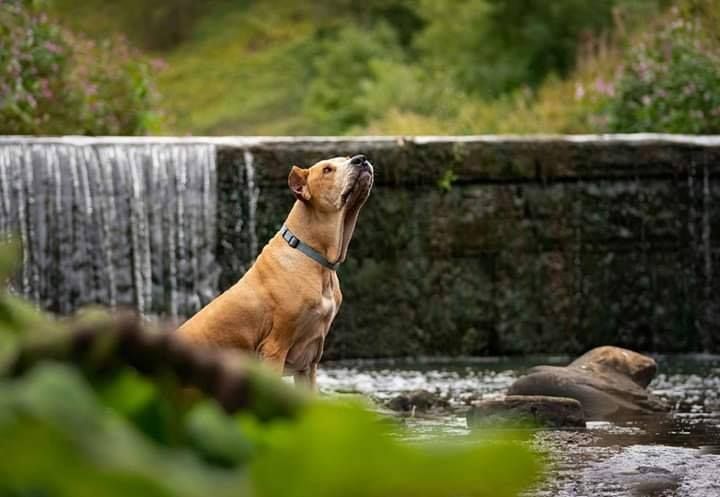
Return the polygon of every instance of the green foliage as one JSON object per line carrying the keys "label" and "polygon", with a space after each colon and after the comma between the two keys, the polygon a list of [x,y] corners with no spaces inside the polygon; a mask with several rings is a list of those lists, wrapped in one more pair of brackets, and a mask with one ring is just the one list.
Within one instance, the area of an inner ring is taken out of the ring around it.
{"label": "green foliage", "polygon": [[171,495],[197,496],[210,495],[237,495],[248,484],[242,473],[224,472],[205,464],[186,450],[164,447],[141,435],[133,425],[118,412],[102,404],[78,372],[68,365],[46,364],[39,366],[20,379],[3,381],[0,408],[0,446],[5,454],[11,453],[15,456],[3,458],[0,464],[0,493],[21,495],[30,490],[68,496],[89,495]]}
{"label": "green foliage", "polygon": [[367,114],[359,97],[375,78],[376,72],[371,69],[373,64],[395,60],[400,57],[400,51],[391,28],[382,24],[370,32],[351,26],[346,27],[321,39],[318,53],[313,64],[313,76],[305,100],[305,110],[311,120],[315,123],[320,134],[331,133],[339,129],[344,130],[354,126],[366,124]]}
{"label": "green foliage", "polygon": [[444,191],[448,192],[452,189],[453,183],[457,180],[457,176],[452,169],[447,169],[437,183],[439,188]]}
{"label": "green foliage", "polygon": [[55,9],[70,24],[99,38],[109,30],[124,32],[144,49],[163,50],[169,65],[159,75],[158,84],[170,115],[163,132],[215,134],[459,134],[489,132],[586,131],[595,124],[590,117],[598,108],[593,102],[573,100],[574,89],[546,92],[541,88],[548,77],[564,78],[575,68],[579,48],[613,28],[620,18],[624,30],[655,14],[667,0],[626,0],[531,2],[524,0],[451,0],[436,2],[419,0],[323,1],[302,4],[288,0],[265,2],[163,0],[138,9],[139,0],[104,2],[97,0],[54,0]]}
{"label": "green foliage", "polygon": [[573,68],[576,58],[575,51],[581,34],[596,32],[610,27],[612,6],[617,2],[606,0],[589,2],[582,0],[563,0],[548,2],[485,0],[454,0],[449,2],[423,2],[423,15],[428,21],[428,27],[419,39],[418,44],[431,60],[433,69],[451,72],[462,90],[484,96],[496,96],[521,85],[537,86],[550,73],[565,75]]}
{"label": "green foliage", "polygon": [[143,134],[153,127],[154,116],[151,111],[153,94],[149,76],[150,68],[121,36],[111,37],[101,42],[92,41],[63,29],[46,15],[45,11],[31,2],[15,0],[0,4],[0,113],[0,133],[13,134]]}
{"label": "green foliage", "polygon": [[[60,43],[65,38],[50,20],[46,34],[39,28],[38,40],[48,37],[63,50],[50,55],[71,81],[51,94],[76,95],[75,99],[43,101],[47,76],[17,92],[13,112],[58,125],[29,126],[10,120],[13,131],[57,133],[141,133],[146,132],[220,134],[463,134],[486,133],[578,133],[620,131],[716,132],[718,116],[714,90],[717,86],[717,0],[563,0],[547,2],[484,0],[448,0],[441,2],[420,0],[322,1],[303,4],[289,0],[271,2],[162,0],[146,6],[141,0],[52,0],[53,10],[68,25],[98,40],[108,39],[107,32],[123,33],[145,50],[162,51],[169,64],[158,74],[158,85],[168,112],[161,123],[152,112],[148,68],[133,54],[134,67],[118,61],[120,49],[98,44],[93,55],[84,57],[81,43]],[[90,64],[74,62],[78,57],[103,63],[90,81],[68,68]],[[679,5],[680,17],[664,13],[670,3]],[[113,46],[126,47],[127,43],[111,37]],[[645,30],[652,32],[644,41],[636,34]],[[99,90],[70,92],[65,87]],[[99,54],[113,52],[109,60]]]}
{"label": "green foliage", "polygon": [[158,87],[167,103],[171,121],[167,124],[169,131],[185,133],[220,134],[300,134],[311,128],[303,111],[303,100],[307,91],[308,77],[315,49],[313,41],[313,28],[301,4],[295,2],[291,5],[256,3],[245,9],[228,6],[217,9],[197,22],[193,39],[167,56],[167,68],[158,75]]}
{"label": "green foliage", "polygon": [[[249,469],[259,495],[270,497],[305,497],[311,488],[316,497],[352,496],[384,497],[389,495],[413,497],[422,496],[485,496],[499,497],[515,495],[531,482],[524,476],[535,473],[537,466],[529,451],[507,440],[493,442],[474,440],[463,448],[456,446],[418,446],[405,443],[393,437],[393,429],[386,423],[382,423],[371,413],[351,405],[333,404],[319,404],[310,408],[297,424],[273,427],[267,435],[267,445]],[[278,468],[283,468],[283,477],[278,479]]]}
{"label": "green foliage", "polygon": [[[256,403],[234,415],[227,414],[212,400],[192,395],[159,365],[143,373],[129,366],[137,354],[127,342],[113,353],[111,332],[96,311],[85,315],[79,347],[95,360],[92,367],[68,351],[77,350],[77,343],[64,347],[65,353],[47,346],[34,349],[37,356],[24,370],[8,367],[9,361],[0,361],[0,453],[10,456],[0,458],[0,495],[109,496],[239,496],[273,497],[350,495],[359,497],[410,496],[444,497],[463,496],[510,497],[528,488],[540,473],[539,459],[526,442],[509,433],[455,443],[434,442],[417,445],[402,440],[402,430],[358,404],[316,399],[304,405],[295,416],[269,417],[268,409],[284,409],[280,402],[269,400],[289,393],[288,387],[278,379],[260,376],[248,390],[267,400],[262,408]],[[6,321],[0,314],[0,339],[13,338],[12,356],[32,345],[32,322]],[[168,352],[150,356],[163,341],[155,340],[145,345],[144,360],[177,362]],[[0,247],[0,278],[6,279],[12,267],[7,245]],[[0,306],[15,315],[18,302],[1,290]],[[35,320],[57,328],[61,326],[37,315]],[[96,330],[97,343],[89,342],[87,330]],[[135,347],[148,339],[132,334]]]}
{"label": "green foliage", "polygon": [[611,100],[609,108],[609,124],[612,131],[631,132],[646,132],[651,131],[677,133],[720,134],[720,45],[713,45],[711,40],[704,38],[705,31],[701,19],[694,16],[683,15],[679,9],[674,9],[665,26],[631,49],[628,63],[617,85],[617,96]]}
{"label": "green foliage", "polygon": [[[35,336],[35,332],[43,332],[47,331],[48,322],[45,316],[28,303],[12,294],[0,286],[0,371],[11,360],[18,350],[20,339],[23,334]],[[13,238],[0,243],[0,284],[9,281],[15,270],[20,259],[20,246]]]}

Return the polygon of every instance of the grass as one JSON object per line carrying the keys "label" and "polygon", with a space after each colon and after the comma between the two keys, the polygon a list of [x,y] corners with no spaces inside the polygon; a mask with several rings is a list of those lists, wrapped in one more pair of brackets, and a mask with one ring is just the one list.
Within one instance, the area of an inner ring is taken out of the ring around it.
{"label": "grass", "polygon": [[272,9],[258,4],[246,11],[228,8],[220,9],[200,22],[192,39],[178,47],[167,58],[167,67],[157,78],[158,87],[171,114],[171,132],[203,134],[291,134],[301,131],[304,125],[301,108],[306,68],[299,63],[299,52],[306,49],[314,31],[313,27],[307,19],[297,17],[290,23],[293,12]]}

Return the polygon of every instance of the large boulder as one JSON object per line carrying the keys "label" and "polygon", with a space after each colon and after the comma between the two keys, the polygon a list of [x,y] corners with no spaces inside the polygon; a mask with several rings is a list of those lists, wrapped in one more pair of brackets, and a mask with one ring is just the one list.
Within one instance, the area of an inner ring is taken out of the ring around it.
{"label": "large boulder", "polygon": [[598,370],[601,374],[603,369],[610,369],[630,378],[636,383],[643,387],[647,387],[657,373],[657,365],[654,359],[630,350],[612,346],[602,346],[593,349],[587,352],[572,362],[569,367],[580,368],[592,372]]}
{"label": "large boulder", "polygon": [[626,349],[606,346],[591,350],[565,367],[539,366],[531,369],[527,375],[520,378],[509,388],[508,395],[535,395],[572,398],[581,403],[587,420],[611,420],[634,417],[645,414],[670,410],[669,406],[645,389],[655,374],[657,367],[653,359]]}

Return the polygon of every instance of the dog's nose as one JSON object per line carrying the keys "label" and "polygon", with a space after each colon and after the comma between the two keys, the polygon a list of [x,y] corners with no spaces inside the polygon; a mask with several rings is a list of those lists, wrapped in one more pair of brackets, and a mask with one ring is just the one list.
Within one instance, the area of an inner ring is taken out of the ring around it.
{"label": "dog's nose", "polygon": [[354,166],[361,166],[367,163],[366,157],[364,155],[360,154],[360,155],[353,156],[350,160],[350,164]]}

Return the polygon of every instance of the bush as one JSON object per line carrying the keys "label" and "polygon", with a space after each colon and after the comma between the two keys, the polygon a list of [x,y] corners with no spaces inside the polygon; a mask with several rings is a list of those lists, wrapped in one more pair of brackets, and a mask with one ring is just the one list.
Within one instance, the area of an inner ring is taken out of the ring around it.
{"label": "bush", "polygon": [[617,96],[611,102],[609,108],[609,125],[611,130],[619,132],[656,132],[710,134],[720,133],[720,50],[706,37],[701,19],[692,15],[684,14],[678,9],[673,9],[672,16],[666,26],[630,50],[629,61],[617,84]]}
{"label": "bush", "polygon": [[380,60],[391,61],[401,58],[401,51],[392,29],[383,23],[370,30],[362,30],[353,26],[346,27],[325,36],[319,43],[319,52],[313,62],[313,77],[304,102],[305,112],[312,121],[317,133],[343,133],[355,126],[363,126],[367,121],[367,109],[360,97],[368,86],[373,84],[376,77],[371,67]]}
{"label": "bush", "polygon": [[[423,1],[421,11],[429,26],[419,35],[418,48],[429,57],[434,69],[450,72],[453,76],[459,87],[468,93],[488,98],[496,97],[525,85],[535,88],[550,74],[565,76],[574,68],[579,40],[612,27],[612,10],[625,3],[621,0],[597,0],[592,2],[577,0],[558,0],[542,2],[530,2],[522,0],[453,0],[449,2]],[[649,0],[635,0],[635,3],[646,4]]]}
{"label": "bush", "polygon": [[90,134],[131,135],[144,134],[153,124],[154,115],[152,111],[154,96],[149,76],[150,68],[128,45],[122,37],[116,37],[97,43],[65,30],[33,4],[23,1],[4,1],[0,6],[0,134]]}

